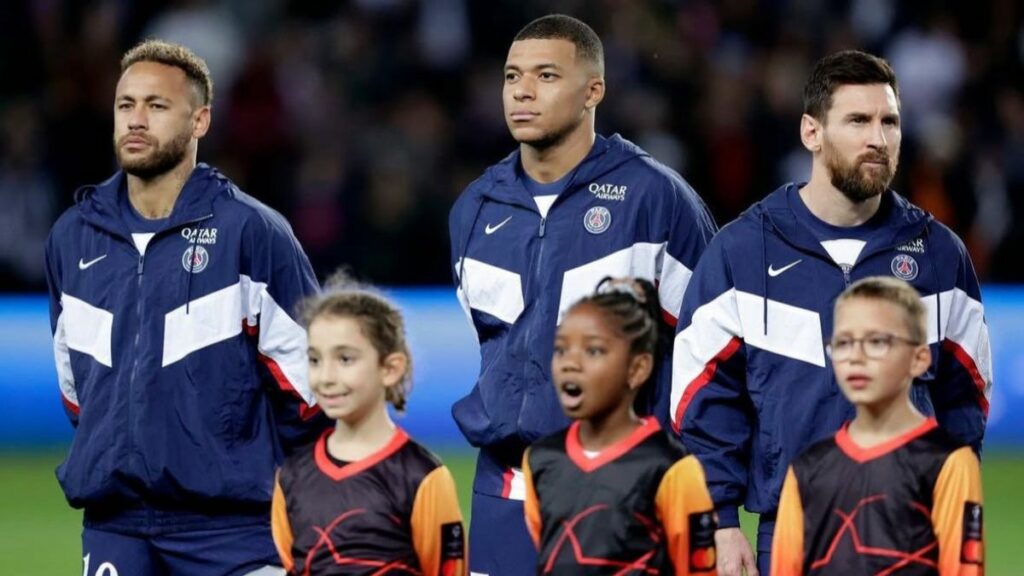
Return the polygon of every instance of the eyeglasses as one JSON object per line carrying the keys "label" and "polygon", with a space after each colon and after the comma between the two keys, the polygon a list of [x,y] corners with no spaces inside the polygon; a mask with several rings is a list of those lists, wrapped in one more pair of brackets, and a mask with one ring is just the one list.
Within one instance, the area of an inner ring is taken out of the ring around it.
{"label": "eyeglasses", "polygon": [[881,333],[868,335],[862,338],[854,338],[844,336],[832,339],[826,347],[827,352],[834,361],[841,361],[849,359],[853,355],[858,343],[866,358],[881,359],[887,355],[895,343],[901,343],[913,346],[920,345],[917,341],[892,334]]}

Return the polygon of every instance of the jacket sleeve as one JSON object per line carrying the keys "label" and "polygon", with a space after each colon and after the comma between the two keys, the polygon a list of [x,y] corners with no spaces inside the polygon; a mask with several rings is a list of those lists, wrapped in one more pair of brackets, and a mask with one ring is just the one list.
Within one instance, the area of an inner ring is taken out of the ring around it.
{"label": "jacket sleeve", "polygon": [[791,465],[787,472],[782,490],[772,543],[771,556],[771,574],[777,576],[802,576],[804,548],[803,538],[804,532],[804,516],[797,477]]}
{"label": "jacket sleeve", "polygon": [[677,462],[667,471],[660,484],[655,499],[655,505],[660,522],[665,531],[666,545],[676,575],[698,575],[713,576],[717,574],[716,565],[715,531],[717,527],[714,510],[700,463],[694,456],[687,456]]}
{"label": "jacket sleeve", "polygon": [[[672,189],[670,209],[657,208],[657,216],[661,218],[665,241],[665,250],[660,254],[655,278],[666,332],[671,335],[677,327],[680,308],[694,269],[717,230],[714,220],[706,206],[693,189],[682,179],[675,175],[669,180]],[[657,370],[655,388],[650,392],[651,397],[642,400],[647,406],[647,412],[656,416],[666,430],[671,425],[670,404],[672,349],[669,347]]]}
{"label": "jacket sleeve", "polygon": [[473,204],[472,191],[474,184],[470,184],[455,203],[451,209],[449,216],[450,261],[453,284],[456,289],[456,296],[466,316],[471,327],[476,331],[467,295],[464,290],[463,269],[463,262],[469,240],[468,236],[474,223],[466,220],[471,216],[468,212],[472,210],[475,214],[479,208],[479,204]]}
{"label": "jacket sleeve", "polygon": [[426,476],[417,490],[410,521],[413,542],[424,576],[465,576],[467,571],[466,536],[453,477],[447,467],[441,465]]}
{"label": "jacket sleeve", "polygon": [[738,507],[745,496],[753,416],[751,403],[745,387],[745,350],[736,294],[721,234],[712,241],[694,272],[684,298],[673,348],[673,365],[670,403],[673,428],[689,451],[700,458],[719,517],[720,528],[739,527]]}
{"label": "jacket sleeve", "polygon": [[[979,285],[972,262],[962,242],[953,238],[959,256],[956,283],[952,290],[939,294],[937,310],[933,309],[929,332],[937,329],[939,346],[935,377],[929,383],[930,394],[938,422],[958,440],[970,444],[975,451],[980,453],[987,419],[992,382],[992,366],[988,327],[986,323]],[[932,309],[935,302],[926,298],[926,303]]]}
{"label": "jacket sleeve", "polygon": [[255,342],[259,359],[265,370],[265,383],[269,388],[279,435],[286,451],[310,442],[330,423],[315,404],[308,382],[307,338],[305,329],[297,321],[297,308],[300,302],[318,291],[318,285],[308,260],[284,218],[268,210],[247,220],[242,251],[243,266],[242,285],[245,330]]}
{"label": "jacket sleeve", "polygon": [[71,366],[70,354],[64,322],[62,299],[60,257],[55,238],[55,232],[50,232],[45,249],[45,270],[48,289],[51,330],[53,337],[54,355],[59,388],[63,406],[72,426],[77,427],[80,409],[74,377]]}
{"label": "jacket sleeve", "polygon": [[983,574],[984,554],[982,505],[982,492],[979,462],[974,453],[965,446],[949,455],[938,476],[933,495],[932,521],[939,548],[939,575],[944,576],[977,576]]}
{"label": "jacket sleeve", "polygon": [[659,300],[662,306],[665,319],[675,328],[677,319],[692,272],[717,231],[717,226],[707,207],[692,188],[681,179],[673,178],[674,202],[671,210],[662,211],[668,230],[667,243],[664,258],[659,270],[658,281]]}

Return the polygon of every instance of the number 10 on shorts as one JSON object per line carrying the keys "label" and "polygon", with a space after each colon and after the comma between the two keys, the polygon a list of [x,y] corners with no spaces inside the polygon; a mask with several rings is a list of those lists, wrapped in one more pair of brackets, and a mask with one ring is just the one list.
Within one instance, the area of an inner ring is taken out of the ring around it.
{"label": "number 10 on shorts", "polygon": [[91,554],[88,554],[83,557],[83,562],[84,566],[83,571],[83,576],[119,576],[116,568],[111,562],[104,562],[98,566],[95,573],[91,574],[89,571]]}

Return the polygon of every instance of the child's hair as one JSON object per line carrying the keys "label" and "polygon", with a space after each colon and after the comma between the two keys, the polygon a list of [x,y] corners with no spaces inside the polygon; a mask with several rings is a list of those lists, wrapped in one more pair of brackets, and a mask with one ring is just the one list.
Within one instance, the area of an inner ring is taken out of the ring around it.
{"label": "child's hair", "polygon": [[407,368],[400,381],[386,390],[386,399],[398,412],[405,411],[406,397],[411,387],[412,359],[408,346],[403,318],[399,309],[371,286],[354,281],[344,270],[336,271],[325,283],[321,294],[307,298],[300,306],[300,318],[307,329],[314,320],[321,317],[351,318],[358,323],[363,333],[377,351],[381,362],[390,354],[401,353],[407,357]]}
{"label": "child's hair", "polygon": [[654,357],[654,368],[649,378],[641,387],[633,406],[641,413],[649,413],[653,407],[648,383],[657,378],[659,359],[671,338],[666,325],[660,321],[661,310],[657,289],[650,281],[644,279],[604,277],[598,284],[594,293],[579,300],[571,307],[570,311],[584,305],[594,305],[616,323],[621,334],[630,342],[630,354],[651,353]]}
{"label": "child's hair", "polygon": [[841,293],[835,304],[835,312],[846,302],[854,298],[865,298],[888,302],[903,310],[905,320],[909,335],[909,339],[918,344],[926,343],[926,330],[927,312],[916,289],[905,281],[891,277],[875,276],[862,279],[854,283]]}
{"label": "child's hair", "polygon": [[656,289],[651,282],[643,279],[624,278],[618,279],[609,276],[602,279],[595,288],[595,292],[577,301],[570,310],[586,304],[594,305],[616,320],[623,336],[630,341],[630,353],[656,353],[660,344],[659,322],[660,306]]}

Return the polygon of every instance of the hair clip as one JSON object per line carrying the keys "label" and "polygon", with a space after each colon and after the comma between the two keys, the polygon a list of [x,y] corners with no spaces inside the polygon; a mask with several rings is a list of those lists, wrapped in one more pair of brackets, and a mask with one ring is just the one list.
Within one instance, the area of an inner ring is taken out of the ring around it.
{"label": "hair clip", "polygon": [[608,275],[598,283],[595,292],[599,294],[620,293],[628,295],[641,304],[647,304],[647,299],[641,286],[632,278],[614,278]]}

